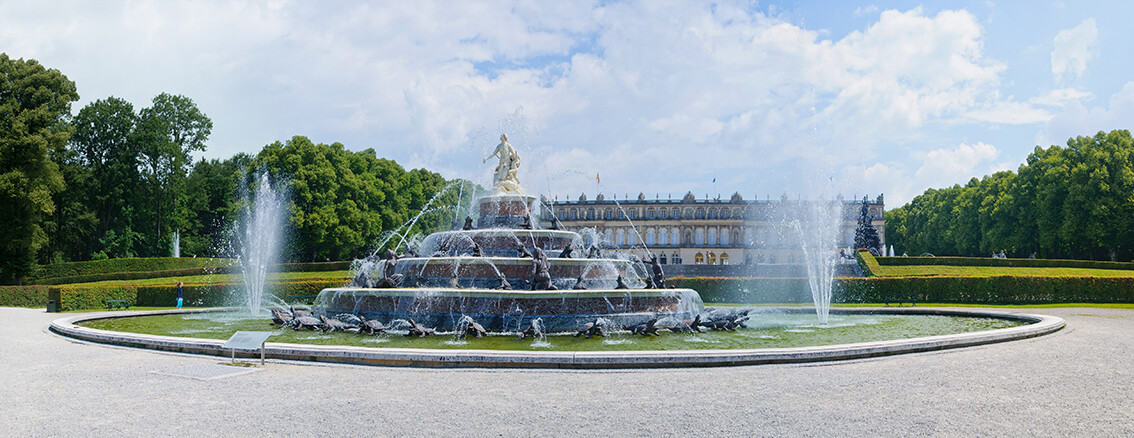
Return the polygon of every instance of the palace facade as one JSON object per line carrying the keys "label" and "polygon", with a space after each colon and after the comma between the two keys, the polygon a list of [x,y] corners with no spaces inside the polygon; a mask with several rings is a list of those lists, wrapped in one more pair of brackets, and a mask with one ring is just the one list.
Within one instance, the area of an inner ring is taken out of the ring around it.
{"label": "palace facade", "polygon": [[[540,219],[543,228],[551,228],[553,217],[557,218],[562,229],[574,231],[593,228],[602,234],[603,247],[644,256],[646,252],[643,245],[659,257],[659,263],[673,265],[728,265],[797,264],[803,261],[799,239],[800,231],[785,225],[785,216],[806,207],[815,201],[791,200],[784,196],[777,200],[746,200],[736,193],[729,199],[697,199],[689,192],[681,199],[650,200],[640,193],[636,199],[608,200],[601,194],[591,201],[584,194],[574,201],[544,200]],[[841,194],[836,200],[841,204],[841,221],[837,239],[831,242],[831,249],[852,248],[863,199],[842,200]],[[885,248],[885,225],[883,195],[866,202],[870,218]]]}

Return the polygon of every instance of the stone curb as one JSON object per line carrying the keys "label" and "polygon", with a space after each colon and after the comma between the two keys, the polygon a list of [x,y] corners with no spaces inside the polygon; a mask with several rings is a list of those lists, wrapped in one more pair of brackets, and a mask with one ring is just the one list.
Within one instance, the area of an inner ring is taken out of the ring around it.
{"label": "stone curb", "polygon": [[[846,360],[966,347],[1042,336],[1062,329],[1066,322],[1060,317],[1034,314],[1020,314],[983,310],[963,310],[908,307],[885,309],[872,308],[832,309],[832,313],[859,314],[910,314],[997,318],[1025,321],[1027,325],[986,331],[895,340],[809,347],[726,350],[593,352],[542,352],[478,350],[447,350],[308,345],[269,342],[265,346],[265,357],[272,359],[389,366],[442,367],[570,368],[643,368],[724,366],[801,363]],[[50,330],[63,335],[93,342],[169,351],[229,357],[232,351],[221,348],[225,341],[116,332],[78,326],[74,323],[100,319],[181,313],[199,313],[226,310],[222,308],[206,309],[147,311],[124,311],[82,315],[57,319],[51,323]],[[252,352],[237,352],[237,357],[259,358],[259,350]]]}

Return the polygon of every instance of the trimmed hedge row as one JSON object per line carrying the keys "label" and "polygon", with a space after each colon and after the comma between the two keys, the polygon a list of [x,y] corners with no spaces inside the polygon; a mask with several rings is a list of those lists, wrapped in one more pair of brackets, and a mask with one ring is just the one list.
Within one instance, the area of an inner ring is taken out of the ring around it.
{"label": "trimmed hedge row", "polygon": [[1024,267],[1078,268],[1097,269],[1134,270],[1134,262],[1120,262],[1077,260],[1043,259],[1010,258],[1004,259],[973,257],[877,257],[877,264],[884,266],[937,265],[958,266]]}
{"label": "trimmed hedge row", "polygon": [[30,308],[39,307],[45,307],[47,300],[48,286],[37,285],[31,286],[0,286],[0,307],[26,307]]}
{"label": "trimmed hedge row", "polygon": [[[48,289],[47,298],[57,300],[63,310],[95,309],[104,307],[104,300],[125,300],[134,306],[173,306],[176,301],[176,287],[172,285],[117,285],[113,286],[95,285],[70,285],[66,286],[53,286]],[[193,307],[240,306],[245,304],[237,298],[239,289],[243,287],[243,283],[209,283],[191,284],[187,283],[183,287],[184,305]],[[266,291],[285,301],[297,296],[316,295],[324,288],[344,286],[345,281],[336,279],[269,282],[266,286]],[[45,301],[39,305],[46,305]]]}
{"label": "trimmed hedge row", "polygon": [[697,291],[705,303],[808,303],[812,301],[810,289],[806,278],[744,278],[722,277],[674,277],[667,279],[667,283],[679,288],[689,288]]}
{"label": "trimmed hedge row", "polygon": [[[876,303],[885,301],[886,293],[917,293],[919,301],[940,303],[977,304],[1022,304],[1085,303],[1134,303],[1134,277],[1029,277],[1007,276],[985,277],[935,277],[897,277],[839,278],[835,281],[832,300],[839,303]],[[806,279],[758,278],[712,278],[706,277],[684,278],[677,277],[670,279],[677,287],[687,287],[698,291],[706,303],[811,303],[810,291]]]}
{"label": "trimmed hedge row", "polygon": [[879,265],[878,259],[865,250],[856,252],[856,260],[862,269],[865,276],[868,277],[875,277],[875,272]]}
{"label": "trimmed hedge row", "polygon": [[237,265],[211,268],[194,268],[174,270],[143,272],[122,272],[84,275],[67,277],[58,277],[35,280],[28,283],[42,285],[59,285],[120,280],[132,280],[188,276],[219,274],[240,273],[241,269]]}
{"label": "trimmed hedge row", "polygon": [[41,266],[27,280],[32,283],[44,279],[64,277],[76,277],[107,274],[114,274],[126,272],[155,272],[192,269],[202,269],[212,267],[233,266],[237,263],[235,259],[191,258],[157,257],[155,258],[124,258],[77,262],[60,263]]}
{"label": "trimmed hedge row", "polygon": [[[241,269],[233,259],[152,258],[154,259],[116,259],[87,262],[75,262],[44,266],[39,277],[27,280],[27,284],[44,285],[58,285],[118,280],[129,280],[217,274],[240,273]],[[280,264],[276,272],[324,272],[350,269],[352,262],[348,261],[331,262],[291,263]],[[212,261],[195,267],[149,271],[135,270],[147,266],[176,265],[167,261],[189,260]],[[63,276],[55,274],[71,272],[89,272],[85,274]],[[116,267],[124,269],[120,271],[102,272],[100,271]],[[52,272],[51,276],[41,275],[45,270]]]}
{"label": "trimmed hedge row", "polygon": [[286,263],[280,264],[280,268],[278,272],[322,272],[348,270],[351,268],[353,261],[334,261],[332,262],[319,262],[297,263]]}
{"label": "trimmed hedge row", "polygon": [[834,294],[837,302],[881,302],[888,293],[917,293],[919,301],[946,303],[987,304],[1043,304],[1066,303],[1134,303],[1134,277],[1042,277],[1008,276],[980,277],[933,277],[892,277],[848,278],[840,279],[840,286]]}

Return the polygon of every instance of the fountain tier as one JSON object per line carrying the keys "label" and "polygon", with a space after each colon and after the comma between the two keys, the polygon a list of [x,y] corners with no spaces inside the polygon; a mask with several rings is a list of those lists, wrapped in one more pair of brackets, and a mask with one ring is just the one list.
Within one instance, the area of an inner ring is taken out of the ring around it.
{"label": "fountain tier", "polygon": [[[568,231],[532,229],[532,214],[535,197],[521,194],[499,193],[479,199],[480,214],[474,229],[470,218],[464,229],[436,233],[426,237],[416,249],[418,256],[397,259],[393,272],[402,279],[398,288],[343,287],[322,290],[315,302],[315,312],[328,316],[351,313],[386,322],[403,319],[442,329],[452,329],[463,316],[470,316],[489,330],[504,331],[522,329],[538,318],[548,331],[576,330],[584,324],[600,318],[615,326],[635,324],[655,318],[664,319],[692,320],[705,309],[698,292],[688,289],[646,289],[648,273],[642,262],[615,258],[581,258],[589,253],[591,242],[584,242],[578,233]],[[531,290],[539,263],[532,257],[538,247],[547,257],[547,270],[553,290]],[[387,260],[362,268],[369,278],[378,279],[385,275]],[[563,252],[569,245],[573,250],[571,255]]]}

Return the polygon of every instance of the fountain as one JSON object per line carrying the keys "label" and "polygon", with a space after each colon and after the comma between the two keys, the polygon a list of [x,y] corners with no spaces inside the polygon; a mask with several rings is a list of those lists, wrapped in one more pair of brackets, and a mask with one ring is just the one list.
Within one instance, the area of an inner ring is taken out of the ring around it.
{"label": "fountain", "polygon": [[[485,159],[498,158],[493,180],[493,193],[478,199],[479,218],[467,218],[463,229],[439,232],[425,237],[418,246],[399,258],[391,250],[383,260],[363,264],[351,286],[322,290],[315,301],[314,312],[325,317],[346,313],[383,321],[412,320],[429,327],[452,329],[469,317],[490,331],[520,331],[538,320],[543,331],[571,331],[598,320],[617,327],[639,324],[652,319],[692,320],[705,309],[699,294],[691,289],[652,289],[651,275],[638,260],[601,257],[593,235],[588,240],[576,232],[537,228],[533,213],[537,197],[526,194],[517,177],[520,159],[504,134],[492,155]],[[582,241],[590,245],[584,248],[577,247]]]}
{"label": "fountain", "polygon": [[259,179],[259,183],[252,194],[252,188],[245,187],[245,191],[251,193],[244,198],[248,200],[244,206],[243,215],[237,226],[236,233],[239,246],[239,261],[244,280],[244,297],[248,312],[259,315],[262,305],[269,268],[277,264],[283,230],[286,207],[284,196],[281,190],[273,187],[266,171],[262,171]]}
{"label": "fountain", "polygon": [[[604,236],[591,228],[577,232],[538,228],[531,214],[537,198],[525,194],[516,176],[520,160],[504,136],[493,155],[499,159],[492,194],[477,199],[478,218],[466,217],[463,225],[419,239],[392,232],[378,245],[399,238],[394,250],[411,241],[402,256],[386,249],[383,261],[374,256],[356,263],[356,275],[349,286],[321,290],[310,314],[282,304],[273,310],[271,322],[277,327],[265,353],[270,358],[382,365],[562,367],[579,368],[709,366],[837,360],[977,345],[1042,335],[1064,327],[1060,318],[998,312],[931,309],[838,309],[828,323],[834,256],[832,249],[840,207],[838,203],[800,203],[799,211],[784,211],[785,234],[798,236],[806,259],[820,324],[803,308],[705,308],[699,293],[690,289],[666,289],[660,271],[649,272],[640,260],[609,256],[614,252],[600,251]],[[51,330],[79,339],[183,352],[234,355],[219,342],[239,330],[263,331],[266,321],[259,314],[266,274],[280,248],[284,211],[283,196],[263,174],[236,232],[240,239],[248,309],[254,313],[224,314],[222,309],[188,309],[142,312],[129,318],[117,313],[82,314],[54,321]],[[583,338],[604,337],[598,343]]]}

